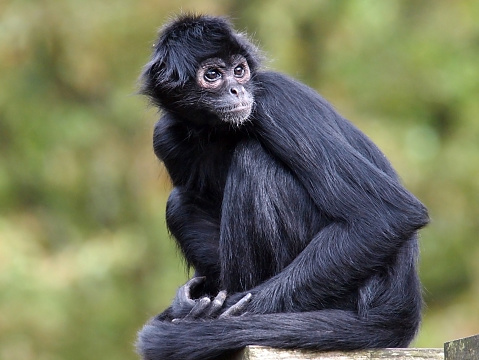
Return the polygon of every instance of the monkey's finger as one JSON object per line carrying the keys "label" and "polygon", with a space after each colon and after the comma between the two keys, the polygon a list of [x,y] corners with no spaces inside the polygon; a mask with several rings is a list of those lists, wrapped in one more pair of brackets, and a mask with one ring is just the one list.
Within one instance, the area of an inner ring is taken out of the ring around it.
{"label": "monkey's finger", "polygon": [[203,297],[197,301],[195,305],[189,313],[185,318],[185,320],[188,320],[195,319],[204,313],[206,308],[210,305],[211,301],[208,297]]}
{"label": "monkey's finger", "polygon": [[213,316],[217,314],[222,307],[227,296],[227,292],[225,290],[221,291],[220,291],[211,303],[211,305],[207,313],[208,316]]}
{"label": "monkey's finger", "polygon": [[251,299],[253,294],[249,293],[246,295],[228,309],[222,314],[218,318],[223,318],[235,315],[235,314],[239,313],[244,309]]}
{"label": "monkey's finger", "polygon": [[191,289],[205,281],[205,277],[195,277],[191,279],[184,285],[178,290],[177,297],[181,304],[182,303],[187,303],[193,306],[195,305],[195,301],[191,299]]}
{"label": "monkey's finger", "polygon": [[206,278],[204,277],[194,277],[188,281],[184,286],[185,290],[185,292],[188,298],[191,298],[190,293],[191,295],[191,289],[195,287],[204,282]]}

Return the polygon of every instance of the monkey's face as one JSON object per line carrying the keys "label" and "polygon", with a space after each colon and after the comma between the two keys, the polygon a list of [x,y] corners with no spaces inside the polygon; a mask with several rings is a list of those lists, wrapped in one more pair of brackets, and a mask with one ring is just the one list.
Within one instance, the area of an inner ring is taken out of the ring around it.
{"label": "monkey's face", "polygon": [[196,83],[200,90],[200,95],[199,100],[200,106],[205,108],[217,116],[220,120],[237,125],[241,124],[248,119],[252,111],[254,100],[252,92],[251,76],[250,69],[246,60],[242,55],[234,55],[228,59],[216,58],[211,58],[204,61],[200,64],[196,74]]}

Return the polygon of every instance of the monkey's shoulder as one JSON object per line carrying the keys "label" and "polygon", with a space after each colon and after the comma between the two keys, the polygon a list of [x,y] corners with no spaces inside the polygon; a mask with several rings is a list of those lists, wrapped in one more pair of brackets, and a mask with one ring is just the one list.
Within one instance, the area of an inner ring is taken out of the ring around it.
{"label": "monkey's shoulder", "polygon": [[307,85],[283,73],[272,71],[260,71],[255,74],[254,80],[257,85],[255,93],[255,98],[256,102],[265,104],[270,108],[285,108],[287,114],[294,110],[308,110],[312,112],[317,112],[322,113],[326,112],[331,113],[336,113],[332,105],[321,95],[314,89]]}

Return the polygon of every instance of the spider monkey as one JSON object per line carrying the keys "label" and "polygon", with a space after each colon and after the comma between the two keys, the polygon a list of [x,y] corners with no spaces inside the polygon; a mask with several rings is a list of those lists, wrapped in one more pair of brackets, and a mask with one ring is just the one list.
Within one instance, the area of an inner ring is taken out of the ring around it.
{"label": "spider monkey", "polygon": [[282,74],[260,69],[258,50],[245,35],[234,31],[227,19],[185,14],[164,26],[155,45],[152,60],[144,67],[141,92],[163,111],[154,131],[154,152],[167,168],[174,187],[167,202],[167,225],[189,265],[195,269],[195,276],[180,288],[170,307],[147,323],[139,333],[137,348],[143,359],[223,359],[247,345],[326,350],[342,350],[407,346],[415,335],[420,321],[422,301],[416,266],[418,254],[417,231],[428,223],[427,210],[401,183],[387,159],[368,137],[335,111],[332,106],[312,89]]}

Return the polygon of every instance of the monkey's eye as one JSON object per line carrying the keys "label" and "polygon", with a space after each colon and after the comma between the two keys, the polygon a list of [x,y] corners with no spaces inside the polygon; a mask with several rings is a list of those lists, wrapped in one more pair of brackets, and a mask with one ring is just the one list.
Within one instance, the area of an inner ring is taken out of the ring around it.
{"label": "monkey's eye", "polygon": [[204,79],[209,82],[213,82],[221,78],[222,76],[221,72],[217,69],[213,68],[205,71],[204,75]]}
{"label": "monkey's eye", "polygon": [[240,78],[244,76],[245,72],[245,70],[244,65],[238,65],[238,66],[234,68],[234,76]]}

